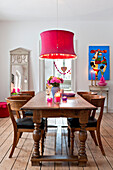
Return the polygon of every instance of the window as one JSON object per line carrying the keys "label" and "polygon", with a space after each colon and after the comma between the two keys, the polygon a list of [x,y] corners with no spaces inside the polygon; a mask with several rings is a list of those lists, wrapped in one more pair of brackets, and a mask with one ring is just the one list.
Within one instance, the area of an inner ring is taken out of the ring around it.
{"label": "window", "polygon": [[[60,68],[65,67],[66,69],[65,73],[67,74],[64,75],[59,73],[55,67],[55,75],[56,77],[60,77],[64,79],[64,83],[59,86],[65,90],[71,90],[71,71],[70,68],[71,70],[71,60],[67,59],[69,60],[64,60],[58,59],[60,60],[56,60],[55,63],[59,71],[61,71],[63,73],[62,69]],[[70,70],[70,71],[70,72],[67,71]]]}
{"label": "window", "polygon": [[[71,60],[67,59],[69,60],[65,60],[59,59],[60,60],[55,60],[55,65],[56,63],[57,69],[55,68],[54,62],[51,60],[45,60],[45,82],[47,82],[47,79],[52,75],[58,77],[60,77],[64,79],[64,83],[59,86],[65,90],[71,90],[71,70],[68,74],[67,71],[71,69]],[[65,72],[66,74],[64,75],[59,73],[57,70],[58,69],[59,71],[63,73],[63,70],[62,72],[61,67],[67,67],[66,71]]]}

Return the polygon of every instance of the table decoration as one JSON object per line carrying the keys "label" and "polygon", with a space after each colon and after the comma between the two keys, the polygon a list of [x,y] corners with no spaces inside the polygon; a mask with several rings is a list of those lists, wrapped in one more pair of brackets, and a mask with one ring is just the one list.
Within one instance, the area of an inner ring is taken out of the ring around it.
{"label": "table decoration", "polygon": [[47,102],[48,107],[51,107],[52,106],[52,102]]}
{"label": "table decoration", "polygon": [[61,98],[60,92],[56,92],[58,93],[55,93],[54,98],[54,102],[56,103],[60,103],[60,96]]}
{"label": "table decoration", "polygon": [[75,96],[75,92],[71,91],[69,92],[65,92],[61,95],[63,96],[70,97],[74,97]]}
{"label": "table decoration", "polygon": [[46,87],[46,94],[49,95],[50,95],[52,86],[53,85],[49,85],[47,82]]}
{"label": "table decoration", "polygon": [[60,91],[60,87],[59,87],[61,82],[62,83],[65,81],[63,79],[58,77],[50,76],[50,77],[47,81],[48,86],[49,85],[52,85],[52,89],[51,90],[53,97],[54,98],[55,93],[59,91]]}
{"label": "table decoration", "polygon": [[50,97],[48,97],[47,100],[47,102],[52,102],[54,100]]}
{"label": "table decoration", "polygon": [[62,99],[63,102],[66,102],[67,101],[67,97],[65,96],[63,96]]}

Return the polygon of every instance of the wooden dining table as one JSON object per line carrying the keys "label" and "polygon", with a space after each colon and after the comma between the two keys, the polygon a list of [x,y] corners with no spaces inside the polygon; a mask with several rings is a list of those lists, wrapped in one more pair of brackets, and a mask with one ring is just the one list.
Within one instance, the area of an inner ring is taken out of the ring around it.
{"label": "wooden dining table", "polygon": [[[39,164],[40,162],[45,161],[69,161],[67,162],[71,161],[78,162],[76,163],[80,166],[86,166],[87,160],[87,156],[85,147],[85,143],[87,138],[86,125],[88,123],[88,119],[90,110],[94,110],[97,108],[85,100],[80,96],[77,94],[75,94],[75,97],[69,97],[66,102],[61,101],[58,105],[58,103],[51,102],[47,102],[47,96],[45,91],[41,91],[43,92],[40,92],[25,104],[21,109],[24,110],[33,110],[33,114],[34,130],[33,134],[34,146],[33,153],[31,159],[32,166],[40,165]],[[79,118],[80,125],[81,129],[79,133],[79,146],[78,155],[45,155],[41,156],[40,153],[39,148],[39,144],[41,137],[41,129],[40,131],[41,118],[59,118],[57,117],[75,118]]]}

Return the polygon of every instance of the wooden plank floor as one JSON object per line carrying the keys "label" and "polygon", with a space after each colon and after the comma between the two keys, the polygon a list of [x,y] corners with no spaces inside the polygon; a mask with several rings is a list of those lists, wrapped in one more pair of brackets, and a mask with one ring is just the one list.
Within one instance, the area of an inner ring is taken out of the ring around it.
{"label": "wooden plank floor", "polygon": [[[101,128],[101,132],[102,140],[106,155],[106,157],[103,156],[100,151],[99,147],[95,146],[95,145],[92,140],[89,133],[88,134],[87,142],[86,145],[86,149],[88,157],[88,162],[86,167],[78,167],[73,163],[63,162],[59,163],[51,162],[43,162],[41,167],[32,167],[30,162],[31,156],[33,150],[33,146],[32,133],[23,133],[23,134],[16,148],[12,158],[9,159],[8,157],[11,149],[13,137],[13,129],[10,118],[0,118],[0,170],[98,170],[96,169],[103,170],[109,170],[113,169],[113,114],[107,114],[105,113],[103,117]],[[62,125],[66,125],[67,121],[66,122],[66,118],[60,118],[56,119],[49,119],[48,122],[51,126],[51,124],[58,125],[58,128],[49,128],[47,134],[45,141],[45,147],[44,154],[50,154],[48,155],[58,154],[67,155],[70,153],[69,152],[67,144],[67,128],[61,128]],[[74,153],[77,154],[78,150],[79,143],[78,138],[78,133],[75,133],[75,144]]]}

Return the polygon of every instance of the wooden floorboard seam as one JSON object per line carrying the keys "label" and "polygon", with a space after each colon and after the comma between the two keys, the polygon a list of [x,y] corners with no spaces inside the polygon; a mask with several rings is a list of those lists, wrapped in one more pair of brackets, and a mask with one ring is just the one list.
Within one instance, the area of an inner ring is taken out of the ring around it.
{"label": "wooden floorboard seam", "polygon": [[12,146],[12,143],[9,148],[1,160],[0,163],[1,164],[7,154]]}
{"label": "wooden floorboard seam", "polygon": [[[17,159],[21,151],[22,147],[23,147],[26,140],[29,134],[28,134],[25,139],[25,140],[22,145],[20,149],[19,147],[20,151],[19,150],[18,154],[10,170],[12,170]],[[15,147],[15,149],[16,149],[16,148]],[[10,157],[10,159],[11,159],[11,158]]]}
{"label": "wooden floorboard seam", "polygon": [[[92,152],[87,142],[87,146],[92,156],[97,167],[99,169],[98,165]],[[97,145],[97,147],[98,147],[98,146]]]}
{"label": "wooden floorboard seam", "polygon": [[110,145],[108,141],[109,140],[105,140],[107,139],[101,134],[101,135],[104,139],[108,145],[111,149],[112,151],[113,149]]}
{"label": "wooden floorboard seam", "polygon": [[[1,118],[0,121],[0,127],[1,127],[6,123],[11,120],[10,119],[8,116],[8,119],[5,120],[5,118]],[[3,122],[3,120],[4,120],[4,121]],[[1,122],[2,122],[2,123],[1,124]],[[4,124],[4,122],[5,122],[5,123]]]}
{"label": "wooden floorboard seam", "polygon": [[106,122],[105,118],[104,121],[107,125],[113,129],[113,125],[112,127],[110,123],[108,125],[108,122]]}
{"label": "wooden floorboard seam", "polygon": [[3,142],[0,146],[1,147],[8,138],[13,132],[14,131],[12,131]]}
{"label": "wooden floorboard seam", "polygon": [[103,128],[105,132],[106,131],[107,135],[108,133],[110,137],[113,138],[113,136],[108,132],[110,131],[106,130],[106,129],[103,125],[102,128],[102,130]]}
{"label": "wooden floorboard seam", "polygon": [[11,124],[5,129],[4,130],[0,135],[0,136],[11,126],[13,125]]}
{"label": "wooden floorboard seam", "polygon": [[[67,155],[69,155],[69,151],[67,142],[66,141],[66,135],[64,137],[66,149]],[[69,169],[70,170],[70,163],[68,161],[68,165]],[[62,130],[64,130],[64,134],[66,134],[64,129]]]}

